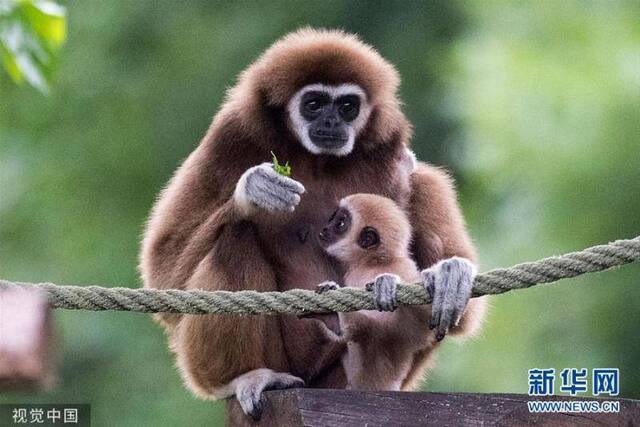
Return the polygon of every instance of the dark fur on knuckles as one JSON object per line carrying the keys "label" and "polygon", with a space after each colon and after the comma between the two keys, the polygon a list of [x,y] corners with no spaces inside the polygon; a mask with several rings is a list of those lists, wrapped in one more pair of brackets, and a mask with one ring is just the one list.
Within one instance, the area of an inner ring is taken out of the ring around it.
{"label": "dark fur on knuckles", "polygon": [[[296,287],[311,289],[328,279],[341,283],[343,268],[320,248],[314,238],[340,199],[352,193],[372,193],[387,196],[408,212],[414,231],[414,255],[420,269],[445,257],[456,255],[473,259],[474,254],[461,217],[450,180],[442,171],[421,163],[410,179],[403,167],[412,127],[402,113],[396,94],[399,79],[396,70],[374,50],[353,36],[341,32],[304,29],[286,36],[271,47],[242,74],[199,145],[178,170],[152,210],[142,246],[140,268],[145,288],[179,289],[284,291]],[[164,326],[188,387],[202,397],[216,397],[212,391],[251,369],[267,368],[301,377],[307,386],[342,388],[347,384],[340,360],[346,348],[329,329],[337,324],[337,315],[330,315],[323,321],[287,316],[218,316],[160,315],[156,317]],[[339,157],[311,154],[295,138],[284,110],[288,101],[303,86],[318,82],[326,84],[356,83],[366,92],[371,108],[369,119],[349,154]],[[291,162],[293,179],[303,184],[306,190],[294,212],[244,215],[232,201],[236,183],[248,168],[270,161],[272,150],[280,160]],[[475,322],[461,319],[460,332]]]}

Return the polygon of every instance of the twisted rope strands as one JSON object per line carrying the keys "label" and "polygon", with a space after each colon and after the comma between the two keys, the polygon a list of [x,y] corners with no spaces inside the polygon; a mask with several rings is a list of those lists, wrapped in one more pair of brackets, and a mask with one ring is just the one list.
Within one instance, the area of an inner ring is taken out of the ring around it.
{"label": "twisted rope strands", "polygon": [[[193,314],[224,314],[247,315],[272,314],[299,314],[354,311],[374,308],[373,294],[365,290],[352,288],[344,288],[319,294],[311,290],[295,289],[284,292],[226,291],[132,289],[119,287],[109,288],[94,286],[61,286],[50,283],[33,284],[0,280],[0,289],[12,289],[16,288],[37,289],[47,293],[54,308],[100,311],[110,310],[152,313],[159,312]],[[591,247],[584,250],[547,258],[537,261],[518,264],[512,267],[496,269],[477,275],[474,284],[473,296],[504,293],[511,290],[527,288],[541,283],[547,283],[591,272],[600,271],[640,260],[640,236],[633,239],[615,241],[608,244]],[[420,284],[410,284],[398,286],[397,298],[399,303],[404,305],[429,304],[431,300]]]}
{"label": "twisted rope strands", "polygon": [[476,277],[474,285],[473,297],[488,294],[497,294],[516,289],[527,288],[537,284],[554,282],[560,279],[573,277],[587,273],[601,271],[614,267],[640,260],[640,236],[633,239],[615,241],[605,245],[600,245],[587,248],[581,251],[568,253],[563,255],[546,258],[533,262],[522,263],[506,269],[502,268],[491,270]]}

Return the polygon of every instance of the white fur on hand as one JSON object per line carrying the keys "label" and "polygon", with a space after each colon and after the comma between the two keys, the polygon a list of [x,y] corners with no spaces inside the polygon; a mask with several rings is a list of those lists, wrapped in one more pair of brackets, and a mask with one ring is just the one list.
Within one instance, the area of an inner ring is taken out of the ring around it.
{"label": "white fur on hand", "polygon": [[476,273],[476,267],[472,262],[464,258],[454,257],[441,261],[430,268],[423,270],[421,274],[423,285],[432,299],[432,312],[429,327],[436,330],[436,339],[442,340],[451,326],[457,325],[465,310],[471,295],[473,283]]}
{"label": "white fur on hand", "polygon": [[244,214],[248,214],[252,212],[257,208],[266,210],[270,212],[292,212],[300,201],[300,196],[305,190],[304,186],[298,182],[275,171],[271,163],[265,163],[250,168],[243,174],[239,180],[234,193],[234,200],[236,204]]}

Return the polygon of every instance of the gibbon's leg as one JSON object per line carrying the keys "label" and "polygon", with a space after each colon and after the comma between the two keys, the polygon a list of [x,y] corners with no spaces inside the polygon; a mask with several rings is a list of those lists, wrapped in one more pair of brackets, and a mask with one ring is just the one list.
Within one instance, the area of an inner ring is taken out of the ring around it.
{"label": "gibbon's leg", "polygon": [[[187,384],[196,394],[206,398],[221,398],[229,395],[225,387],[236,378],[254,369],[269,368],[279,372],[287,372],[289,368],[280,332],[279,322],[276,316],[194,315],[184,315],[172,336],[172,349],[176,352],[178,365]],[[222,290],[236,291],[246,289],[265,291],[277,290],[275,274],[263,255],[252,224],[246,221],[226,225],[209,254],[202,260],[187,284],[187,289]]]}

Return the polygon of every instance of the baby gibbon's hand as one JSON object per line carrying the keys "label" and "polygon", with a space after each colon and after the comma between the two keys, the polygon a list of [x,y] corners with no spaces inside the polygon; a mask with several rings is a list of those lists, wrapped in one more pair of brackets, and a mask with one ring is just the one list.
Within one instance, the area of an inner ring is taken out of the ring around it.
{"label": "baby gibbon's hand", "polygon": [[380,275],[375,278],[374,282],[366,284],[366,289],[374,292],[375,303],[376,307],[379,311],[386,311],[391,312],[396,310],[398,306],[396,296],[397,284],[400,283],[400,279],[397,275],[385,273]]}
{"label": "baby gibbon's hand", "polygon": [[433,266],[421,272],[423,286],[432,299],[432,313],[429,328],[436,329],[436,337],[439,341],[443,339],[451,326],[457,325],[465,310],[471,295],[476,269],[475,265],[465,258],[453,257],[441,261]]}
{"label": "baby gibbon's hand", "polygon": [[288,177],[281,175],[273,169],[273,163],[265,163],[250,168],[242,175],[237,184],[234,194],[234,200],[237,206],[247,215],[257,207],[272,212],[292,212],[300,201],[300,196],[305,190],[304,186],[300,183]]}

